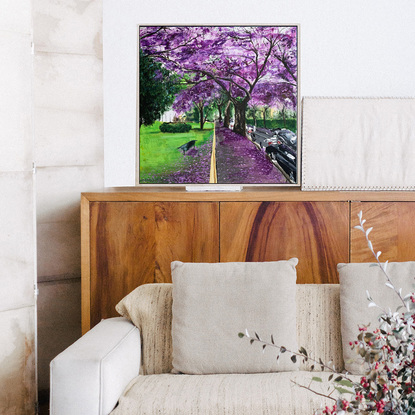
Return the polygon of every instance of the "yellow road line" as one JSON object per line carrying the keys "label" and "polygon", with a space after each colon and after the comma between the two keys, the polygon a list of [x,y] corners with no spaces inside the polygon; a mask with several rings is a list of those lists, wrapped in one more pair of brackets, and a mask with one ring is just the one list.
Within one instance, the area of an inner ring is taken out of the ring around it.
{"label": "yellow road line", "polygon": [[215,152],[216,146],[216,133],[215,135],[216,128],[214,124],[213,142],[212,145],[211,163],[210,174],[210,178],[209,183],[217,183],[217,179],[216,162],[216,150]]}

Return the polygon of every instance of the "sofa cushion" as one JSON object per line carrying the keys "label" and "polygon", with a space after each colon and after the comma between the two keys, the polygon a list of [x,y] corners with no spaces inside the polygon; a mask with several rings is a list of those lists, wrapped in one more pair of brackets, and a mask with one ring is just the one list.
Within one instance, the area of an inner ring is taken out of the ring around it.
{"label": "sofa cushion", "polygon": [[172,347],[171,334],[172,288],[171,284],[145,284],[138,287],[121,300],[116,306],[117,312],[132,321],[140,330],[142,342],[142,348],[141,352],[142,358],[140,373],[145,375],[152,374],[165,373],[172,370]]}
{"label": "sofa cushion", "polygon": [[[344,368],[343,363],[342,346],[340,324],[340,292],[338,284],[297,284],[297,338],[298,345],[304,347],[310,356],[318,361],[321,358],[323,362],[331,362],[340,373]],[[312,365],[316,365],[311,361],[306,362],[300,362],[300,370],[310,370]]]}
{"label": "sofa cushion", "polygon": [[238,333],[247,330],[253,337],[255,332],[263,339],[269,341],[272,333],[275,343],[295,352],[298,348],[296,334],[296,271],[297,259],[293,258],[287,261],[268,262],[210,263],[185,263],[178,261],[172,262],[173,298],[172,320],[173,366],[175,371],[190,374],[235,373],[252,373],[296,370],[289,353],[282,354],[279,360],[276,359],[276,350],[269,348],[262,353],[262,344],[256,342],[251,345],[247,339],[238,339]]}
{"label": "sofa cushion", "polygon": [[299,371],[295,372],[287,372],[260,374],[229,374],[207,375],[183,375],[171,374],[144,376],[138,376],[132,381],[119,400],[119,405],[110,415],[148,415],[161,414],[166,415],[181,414],[204,415],[245,415],[260,414],[299,415],[312,414],[322,406],[335,403],[333,401],[296,386],[292,381],[308,386],[312,377],[316,376],[322,378],[323,383],[313,382],[312,387],[323,393],[327,393],[329,373],[314,373]]}
{"label": "sofa cushion", "polygon": [[[381,307],[395,311],[398,306],[402,305],[396,293],[385,285],[387,280],[380,267],[369,263],[351,263],[347,264],[338,264],[338,269],[340,281],[341,333],[342,331],[343,354],[346,370],[354,374],[365,374],[367,368],[362,358],[357,353],[357,349],[352,350],[348,342],[356,340],[359,333],[359,327],[370,324],[369,330],[375,330],[379,325],[378,317],[382,310],[376,307],[368,308],[369,302],[366,294],[367,290],[376,304]],[[415,271],[415,262],[392,262],[387,265],[387,272],[396,288],[401,288],[404,296],[413,290]]]}
{"label": "sofa cushion", "polygon": [[[172,370],[171,308],[172,304],[172,284],[166,283],[141,285],[125,297],[117,306],[118,312],[132,321],[140,329],[142,340],[142,364],[141,373],[146,375],[160,373],[166,373]],[[342,370],[343,364],[340,324],[340,292],[338,284],[302,284],[297,286],[297,344],[303,347],[316,358],[322,358],[324,362],[332,361],[337,369]],[[308,370],[312,364],[300,362],[300,370]],[[325,333],[325,335],[316,335],[316,333]]]}

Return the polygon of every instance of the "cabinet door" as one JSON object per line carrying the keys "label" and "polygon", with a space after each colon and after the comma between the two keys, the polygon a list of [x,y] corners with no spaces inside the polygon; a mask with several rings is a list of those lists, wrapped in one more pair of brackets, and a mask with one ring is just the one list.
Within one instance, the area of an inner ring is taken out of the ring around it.
{"label": "cabinet door", "polygon": [[141,284],[159,282],[171,282],[170,262],[174,260],[189,262],[219,262],[219,207],[217,202],[91,202],[90,207],[90,327],[98,323],[101,319],[116,316],[115,305],[127,294]]}
{"label": "cabinet door", "polygon": [[349,202],[223,202],[220,209],[221,227],[221,247],[220,256],[222,262],[237,261],[271,261],[288,259],[296,256],[299,260],[297,268],[297,283],[338,283],[338,278],[336,266],[341,262],[349,262]]}
{"label": "cabinet door", "polygon": [[375,262],[373,255],[368,247],[365,236],[362,232],[353,227],[359,224],[358,213],[362,211],[364,220],[366,218],[365,229],[373,227],[370,236],[375,252],[382,251],[380,261],[415,261],[415,202],[352,202],[351,207],[351,262]]}

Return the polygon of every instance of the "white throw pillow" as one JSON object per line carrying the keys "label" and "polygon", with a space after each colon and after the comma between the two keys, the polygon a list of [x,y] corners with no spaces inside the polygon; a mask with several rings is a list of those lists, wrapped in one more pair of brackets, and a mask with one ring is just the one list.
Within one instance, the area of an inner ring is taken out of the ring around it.
{"label": "white throw pillow", "polygon": [[251,345],[247,338],[239,338],[237,333],[248,331],[253,337],[255,332],[264,340],[270,341],[272,334],[275,344],[297,352],[296,317],[296,273],[297,257],[287,261],[234,263],[183,263],[178,261],[172,262],[173,298],[172,324],[173,366],[175,372],[191,374],[238,373],[252,373],[297,370],[296,365],[291,361],[288,351],[277,360],[278,349],[269,347],[262,354],[262,344],[255,342]]}
{"label": "white throw pillow", "polygon": [[[402,304],[395,292],[386,286],[386,278],[380,267],[369,263],[351,263],[347,264],[338,264],[340,284],[341,328],[344,361],[346,370],[353,374],[365,374],[367,368],[356,349],[352,350],[349,342],[357,340],[359,332],[359,327],[370,324],[368,330],[373,331],[380,326],[378,318],[382,311],[376,307],[368,307],[369,303],[366,293],[367,290],[374,301],[378,306],[395,311],[398,306]],[[414,290],[415,262],[392,262],[387,265],[388,274],[397,289],[402,288],[403,297]]]}

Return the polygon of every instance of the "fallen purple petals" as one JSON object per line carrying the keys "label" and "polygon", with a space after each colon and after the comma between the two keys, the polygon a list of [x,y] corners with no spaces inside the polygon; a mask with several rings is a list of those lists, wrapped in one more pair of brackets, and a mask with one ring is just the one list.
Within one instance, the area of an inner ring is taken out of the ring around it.
{"label": "fallen purple petals", "polygon": [[280,171],[266,156],[264,152],[260,150],[247,138],[235,133],[228,128],[222,127],[216,129],[216,158],[218,183],[239,184],[277,184],[288,183],[288,181]]}

